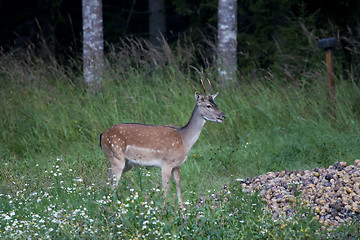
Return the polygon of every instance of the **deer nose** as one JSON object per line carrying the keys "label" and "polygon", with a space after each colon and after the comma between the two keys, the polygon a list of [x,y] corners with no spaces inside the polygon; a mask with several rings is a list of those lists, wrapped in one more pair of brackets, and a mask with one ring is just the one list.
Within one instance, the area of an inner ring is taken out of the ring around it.
{"label": "deer nose", "polygon": [[225,114],[221,112],[221,115],[220,113],[219,118],[225,119],[226,117],[226,115]]}

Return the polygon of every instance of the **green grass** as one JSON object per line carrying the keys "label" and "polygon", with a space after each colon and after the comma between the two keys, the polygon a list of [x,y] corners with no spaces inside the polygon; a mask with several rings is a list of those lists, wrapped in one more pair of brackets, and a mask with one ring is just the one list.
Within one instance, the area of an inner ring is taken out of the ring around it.
{"label": "green grass", "polygon": [[[217,85],[217,77],[209,68],[207,73],[219,95],[215,101],[227,117],[223,124],[207,122],[201,135],[181,169],[183,195],[188,207],[181,213],[175,195],[175,184],[171,182],[171,192],[167,199],[167,207],[163,209],[162,193],[159,189],[161,177],[159,169],[138,168],[125,174],[116,193],[109,190],[108,170],[109,164],[98,144],[98,135],[107,128],[119,122],[136,122],[150,124],[164,124],[183,125],[187,123],[194,106],[194,91],[202,91],[198,76],[186,67],[164,65],[150,71],[151,67],[139,65],[127,68],[117,67],[117,63],[112,58],[104,76],[102,90],[95,94],[88,93],[81,84],[81,77],[64,67],[48,65],[36,58],[27,62],[8,56],[1,69],[0,110],[0,234],[0,238],[108,239],[112,238],[143,239],[299,239],[344,238],[359,237],[359,227],[355,224],[330,231],[322,230],[320,225],[312,218],[311,210],[298,208],[294,216],[273,220],[258,197],[245,195],[233,180],[254,176],[271,171],[306,169],[322,166],[326,167],[337,161],[351,162],[360,156],[359,111],[357,104],[360,89],[357,84],[337,78],[337,104],[334,118],[329,117],[325,82],[301,79],[301,84],[285,82],[273,76],[265,82],[250,82],[243,79],[240,86],[222,87]],[[218,193],[226,183],[229,187],[224,194]]]}

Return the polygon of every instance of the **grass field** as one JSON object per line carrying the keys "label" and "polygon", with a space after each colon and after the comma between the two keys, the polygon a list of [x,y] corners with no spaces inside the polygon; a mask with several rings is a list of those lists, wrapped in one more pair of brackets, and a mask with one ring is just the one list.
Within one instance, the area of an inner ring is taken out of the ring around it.
{"label": "grass field", "polygon": [[[311,210],[299,208],[294,216],[274,220],[258,197],[244,194],[234,180],[254,176],[271,171],[306,169],[322,166],[326,167],[337,161],[351,162],[360,157],[360,129],[359,85],[351,80],[343,80],[339,74],[336,79],[337,88],[335,118],[329,117],[325,78],[313,79],[305,76],[296,83],[282,80],[268,72],[264,74],[262,81],[255,81],[242,77],[240,84],[229,87],[220,86],[212,68],[206,70],[207,76],[211,79],[215,89],[220,92],[215,101],[227,117],[222,124],[206,123],[201,136],[190,153],[186,162],[181,168],[183,194],[187,209],[180,212],[175,194],[175,184],[171,182],[171,191],[167,199],[167,208],[163,209],[162,192],[159,188],[161,178],[159,169],[138,168],[125,174],[117,191],[113,193],[109,187],[108,172],[109,164],[98,144],[98,135],[110,126],[120,122],[132,122],[155,124],[186,125],[195,104],[194,91],[202,91],[198,76],[188,67],[180,67],[184,60],[175,54],[167,56],[167,63],[152,69],[148,65],[129,61],[129,67],[113,56],[122,56],[112,51],[104,77],[102,90],[95,94],[88,93],[81,82],[81,77],[75,70],[32,56],[5,55],[1,57],[0,118],[0,239],[112,239],[277,239],[359,239],[359,226],[355,224],[325,231],[312,217]],[[320,65],[313,77],[324,75]]]}

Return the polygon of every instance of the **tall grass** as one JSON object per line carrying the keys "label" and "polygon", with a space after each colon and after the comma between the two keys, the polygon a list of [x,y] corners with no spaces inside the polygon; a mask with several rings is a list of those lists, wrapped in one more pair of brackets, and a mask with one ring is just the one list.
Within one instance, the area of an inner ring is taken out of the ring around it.
{"label": "tall grass", "polygon": [[[193,46],[189,49],[178,47],[174,51],[168,46],[163,53],[152,50],[142,43],[130,41],[121,48],[114,48],[110,51],[101,91],[95,94],[88,93],[83,86],[76,61],[65,67],[37,56],[33,51],[1,55],[0,122],[0,156],[1,160],[0,191],[0,235],[7,236],[10,215],[25,216],[34,227],[26,236],[35,236],[37,225],[41,230],[41,236],[72,238],[82,230],[86,237],[109,238],[114,236],[116,227],[128,222],[127,230],[121,227],[120,236],[134,238],[136,230],[149,220],[144,215],[141,219],[133,212],[160,208],[161,195],[156,192],[160,180],[159,169],[139,169],[125,174],[118,193],[112,196],[107,186],[109,165],[98,144],[98,135],[107,128],[119,122],[136,122],[150,124],[162,124],[185,125],[190,117],[195,103],[194,92],[201,89],[198,76],[187,66],[194,63]],[[225,201],[217,202],[215,197],[208,197],[220,190],[224,184],[232,185],[235,178],[245,178],[272,171],[303,169],[329,165],[337,161],[351,162],[360,156],[359,112],[357,104],[360,88],[353,81],[346,81],[337,75],[337,88],[335,118],[329,117],[325,78],[311,79],[308,74],[295,82],[283,81],[269,71],[259,71],[259,81],[250,81],[244,73],[238,86],[227,87],[218,86],[215,68],[210,65],[204,71],[220,94],[216,99],[219,108],[228,116],[223,124],[207,123],[198,142],[190,153],[187,161],[181,168],[184,197],[188,203],[189,218],[181,218],[174,199],[168,199],[169,209],[149,214],[160,222],[154,221],[157,237],[170,238],[180,232],[179,238],[214,236],[245,239],[249,237],[282,238],[321,236],[319,226],[307,223],[308,218],[300,214],[296,223],[289,220],[273,222],[269,213],[264,212],[258,199],[242,194],[235,184],[232,192],[236,195],[227,196]],[[315,78],[324,75],[323,65],[319,64],[319,68],[308,73]],[[31,211],[45,221],[44,226],[31,219]],[[60,223],[50,221],[54,210]],[[292,225],[292,232],[282,232],[283,227]],[[45,196],[52,196],[53,201],[41,200]],[[49,207],[53,209],[43,215],[39,214]],[[147,231],[148,237],[154,237],[155,232]],[[217,226],[223,226],[227,222],[231,223],[225,229]],[[134,200],[135,193],[141,194]]]}

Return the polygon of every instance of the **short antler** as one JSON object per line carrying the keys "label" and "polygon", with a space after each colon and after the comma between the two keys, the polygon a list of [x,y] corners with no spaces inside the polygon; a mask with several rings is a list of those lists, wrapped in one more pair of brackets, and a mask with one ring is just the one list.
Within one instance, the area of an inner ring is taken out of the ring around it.
{"label": "short antler", "polygon": [[[200,75],[200,79],[202,86],[204,90],[204,95],[206,95],[206,90],[203,80],[204,73],[202,68],[201,71],[195,67],[193,66],[189,66],[192,68]],[[210,87],[210,95],[211,93],[211,84],[209,80],[210,79],[207,79],[209,83]]]}
{"label": "short antler", "polygon": [[212,93],[212,86],[210,81],[208,77],[207,79],[209,84],[209,92],[210,96]]}
{"label": "short antler", "polygon": [[204,84],[202,78],[200,80],[203,88],[204,90],[204,95],[206,95],[206,89]]}

